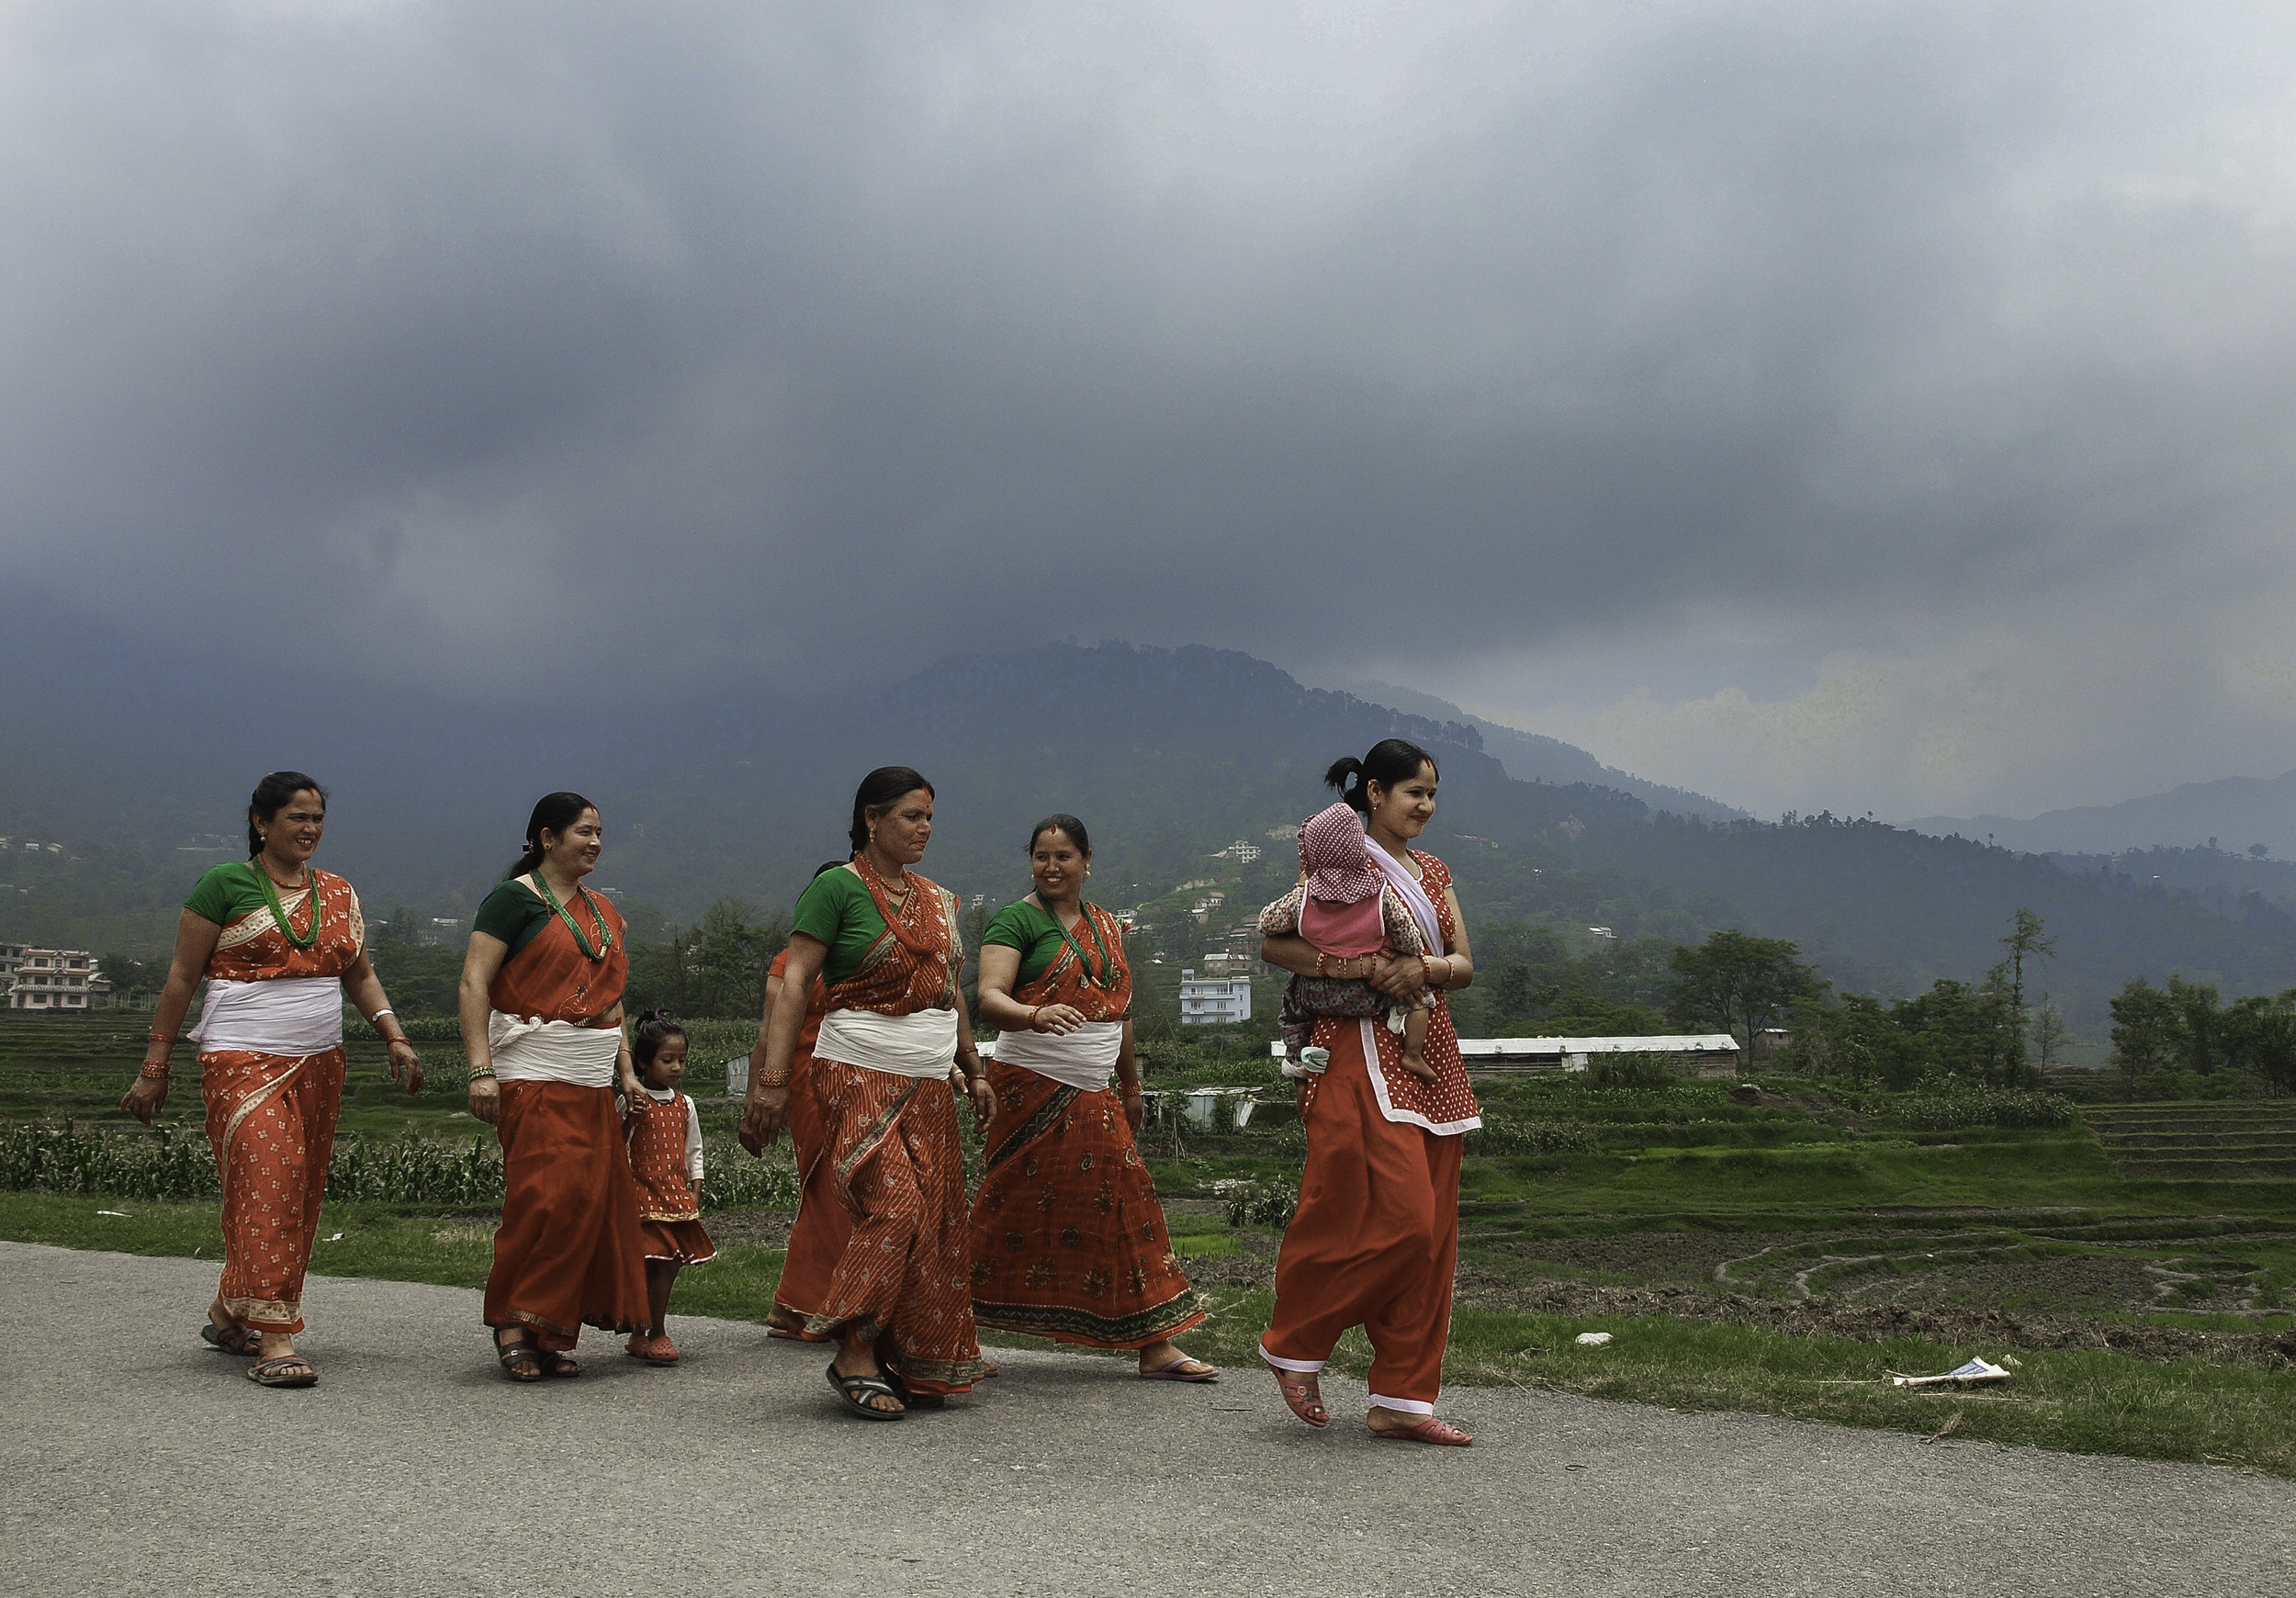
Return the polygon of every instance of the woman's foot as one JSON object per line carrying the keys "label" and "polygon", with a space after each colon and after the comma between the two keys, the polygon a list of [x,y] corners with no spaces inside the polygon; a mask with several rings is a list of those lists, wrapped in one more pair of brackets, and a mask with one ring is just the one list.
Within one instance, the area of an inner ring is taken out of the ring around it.
{"label": "woman's foot", "polygon": [[1329,1425],[1330,1416],[1321,1399],[1317,1373],[1294,1372],[1280,1367],[1271,1367],[1287,1406],[1306,1424],[1319,1430]]}
{"label": "woman's foot", "polygon": [[540,1352],[523,1330],[509,1335],[507,1328],[496,1333],[495,1340],[500,1366],[505,1378],[515,1382],[529,1383],[542,1380],[544,1369]]}
{"label": "woman's foot", "polygon": [[1473,1440],[1471,1434],[1431,1415],[1418,1415],[1376,1406],[1369,1412],[1368,1425],[1374,1435],[1383,1439],[1412,1441],[1439,1446],[1470,1446]]}
{"label": "woman's foot", "polygon": [[[866,1344],[842,1343],[830,1368],[832,1379],[840,1384],[840,1390],[846,1392],[849,1403],[888,1416],[905,1413],[905,1407],[896,1396],[872,1349]],[[859,1390],[843,1385],[858,1379],[871,1380],[882,1386],[883,1390]]]}
{"label": "woman's foot", "polygon": [[199,1334],[211,1346],[220,1351],[243,1356],[254,1356],[262,1351],[262,1335],[256,1330],[239,1322],[230,1314],[219,1299],[209,1309],[207,1324]]}
{"label": "woman's foot", "polygon": [[1176,1345],[1166,1339],[1142,1347],[1139,1352],[1138,1375],[1144,1379],[1203,1382],[1215,1380],[1219,1373],[1217,1367],[1187,1356]]}
{"label": "woman's foot", "polygon": [[676,1364],[681,1356],[672,1341],[666,1334],[651,1334],[641,1333],[631,1337],[625,1345],[625,1354],[652,1365],[665,1366]]}

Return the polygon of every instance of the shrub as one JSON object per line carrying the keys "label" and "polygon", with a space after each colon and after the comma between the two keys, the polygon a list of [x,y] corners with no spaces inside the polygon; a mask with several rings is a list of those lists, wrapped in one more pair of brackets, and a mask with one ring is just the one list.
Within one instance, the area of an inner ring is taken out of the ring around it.
{"label": "shrub", "polygon": [[1975,1127],[2018,1129],[2065,1128],[2077,1124],[2079,1116],[2073,1101],[2061,1095],[1970,1086],[1941,1093],[1910,1093],[1896,1104],[1892,1118],[1908,1130],[1936,1131]]}
{"label": "shrub", "polygon": [[1265,1179],[1234,1185],[1224,1193],[1228,1221],[1231,1227],[1255,1226],[1287,1227],[1296,1211],[1300,1201],[1299,1183],[1281,1179]]}
{"label": "shrub", "polygon": [[1485,1116],[1483,1127],[1467,1134],[1470,1151],[1480,1154],[1529,1154],[1594,1153],[1600,1149],[1595,1129],[1572,1120],[1502,1119]]}

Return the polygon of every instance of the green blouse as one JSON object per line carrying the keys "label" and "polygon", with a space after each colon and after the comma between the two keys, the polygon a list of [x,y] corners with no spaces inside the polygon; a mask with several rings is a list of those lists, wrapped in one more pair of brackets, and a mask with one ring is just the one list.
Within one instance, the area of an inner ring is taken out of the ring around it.
{"label": "green blouse", "polygon": [[857,969],[871,947],[887,931],[887,925],[868,889],[854,872],[841,867],[816,874],[800,895],[792,919],[793,932],[804,932],[828,946],[821,978],[830,985],[840,981]]}

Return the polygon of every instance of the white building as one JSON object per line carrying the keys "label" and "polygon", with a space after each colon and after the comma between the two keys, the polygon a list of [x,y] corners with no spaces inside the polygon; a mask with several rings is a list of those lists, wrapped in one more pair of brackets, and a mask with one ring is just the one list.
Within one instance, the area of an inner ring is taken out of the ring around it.
{"label": "white building", "polygon": [[[1536,1072],[1584,1072],[1594,1057],[1622,1055],[1660,1056],[1702,1070],[1735,1074],[1741,1053],[1733,1036],[1726,1034],[1469,1039],[1458,1041],[1462,1060],[1470,1075],[1514,1075]],[[1271,1044],[1271,1056],[1281,1058],[1284,1047],[1279,1040]]]}
{"label": "white building", "polygon": [[1222,1024],[1250,1019],[1251,1011],[1251,982],[1249,976],[1199,978],[1193,967],[1182,970],[1180,988],[1181,1024]]}
{"label": "white building", "polygon": [[82,1010],[88,1008],[91,983],[102,984],[99,992],[109,988],[98,976],[94,958],[88,951],[23,947],[9,987],[7,1002],[11,1009]]}

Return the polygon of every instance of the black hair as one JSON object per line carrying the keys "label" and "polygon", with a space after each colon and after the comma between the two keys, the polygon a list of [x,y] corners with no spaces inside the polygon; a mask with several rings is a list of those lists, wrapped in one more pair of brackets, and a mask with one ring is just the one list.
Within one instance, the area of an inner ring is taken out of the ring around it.
{"label": "black hair", "polygon": [[900,766],[888,766],[872,771],[862,779],[854,797],[849,838],[855,855],[864,850],[869,840],[868,810],[883,811],[905,794],[921,789],[933,797],[933,786],[916,770]]}
{"label": "black hair", "polygon": [[562,834],[577,821],[584,811],[597,808],[581,794],[561,790],[546,795],[533,807],[524,836],[524,853],[504,872],[504,880],[512,879],[537,869],[546,853],[540,836],[546,831]]}
{"label": "black hair", "polygon": [[1031,830],[1027,851],[1032,853],[1036,842],[1048,831],[1057,830],[1065,834],[1075,845],[1080,854],[1088,858],[1092,853],[1087,833],[1083,823],[1073,816],[1056,813],[1041,819]]}
{"label": "black hair", "polygon": [[269,823],[298,792],[310,791],[319,794],[323,811],[328,795],[326,790],[309,775],[296,771],[274,771],[261,780],[251,795],[248,822],[249,858],[253,860],[261,853],[264,846],[257,822]]}
{"label": "black hair", "polygon": [[664,1042],[673,1037],[685,1040],[686,1034],[682,1027],[665,1011],[655,1009],[642,1012],[634,1026],[633,1052],[636,1067],[641,1076],[657,1057]]}
{"label": "black hair", "polygon": [[815,878],[827,872],[839,869],[849,862],[845,861],[829,861],[819,865],[812,874]]}
{"label": "black hair", "polygon": [[[1417,775],[1422,764],[1439,771],[1433,757],[1416,746],[1400,738],[1387,738],[1375,745],[1361,760],[1349,756],[1334,763],[1325,773],[1324,784],[1339,792],[1344,802],[1361,814],[1369,812],[1364,784],[1376,781],[1389,789]],[[1355,778],[1354,787],[1349,786],[1349,778]]]}

